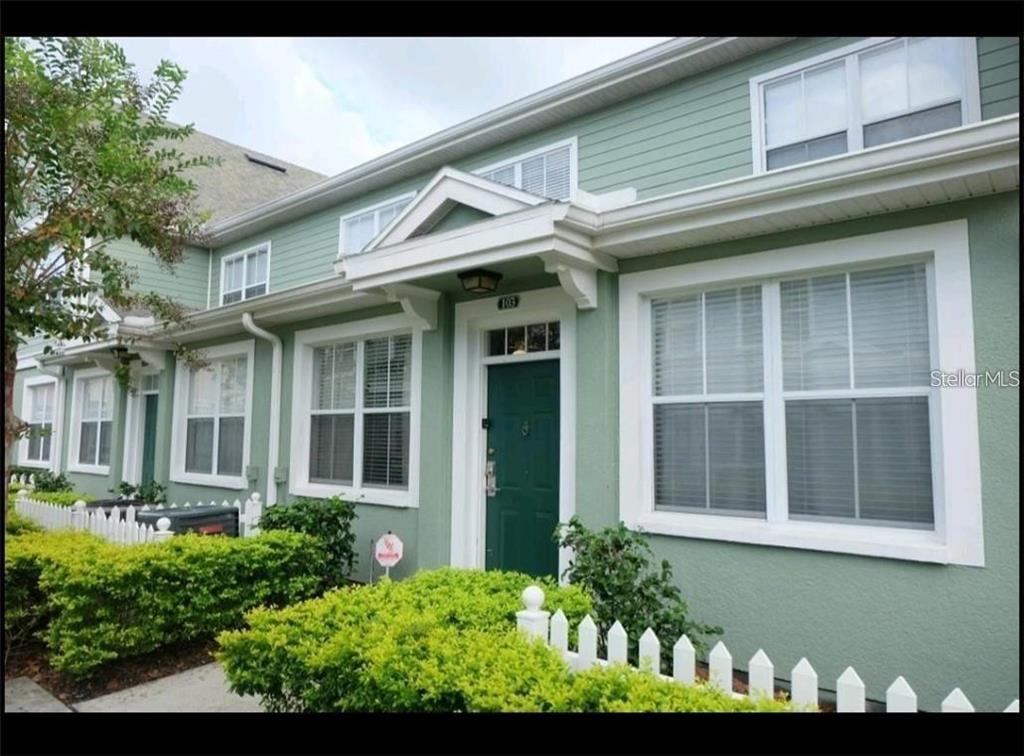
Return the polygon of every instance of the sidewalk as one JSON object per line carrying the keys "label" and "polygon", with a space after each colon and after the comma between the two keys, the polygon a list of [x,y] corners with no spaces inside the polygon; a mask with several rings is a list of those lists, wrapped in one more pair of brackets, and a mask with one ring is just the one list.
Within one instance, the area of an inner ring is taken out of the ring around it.
{"label": "sidewalk", "polygon": [[78,703],[69,708],[27,678],[17,678],[5,683],[5,710],[10,712],[21,711],[136,712],[261,712],[257,697],[239,696],[230,692],[223,670],[218,663],[212,663],[131,688]]}

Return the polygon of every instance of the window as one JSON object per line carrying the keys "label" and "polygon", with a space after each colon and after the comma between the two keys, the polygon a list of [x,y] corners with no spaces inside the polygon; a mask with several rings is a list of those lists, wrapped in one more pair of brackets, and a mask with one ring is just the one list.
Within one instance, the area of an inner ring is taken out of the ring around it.
{"label": "window", "polygon": [[182,362],[177,364],[172,437],[172,480],[241,489],[245,484],[249,453],[249,419],[251,415],[254,346],[251,340],[202,349],[205,367],[195,369]]}
{"label": "window", "polygon": [[974,369],[966,224],[961,221],[626,275],[620,279],[620,504],[626,524],[662,533],[963,564],[982,564],[979,458],[975,399],[970,389],[938,387],[932,372]]}
{"label": "window", "polygon": [[523,190],[532,194],[558,200],[569,200],[575,190],[575,140],[567,142],[532,153],[476,172],[482,178]]}
{"label": "window", "polygon": [[497,356],[531,354],[539,352],[555,351],[560,349],[560,325],[558,321],[544,323],[538,323],[491,330],[487,332],[488,356]]}
{"label": "window", "polygon": [[405,315],[396,315],[309,330],[296,334],[292,443],[292,494],[315,496],[346,495],[354,499],[396,506],[415,506],[418,435],[416,421],[419,332],[411,329]]}
{"label": "window", "polygon": [[751,94],[754,105],[755,164],[764,170],[772,170],[952,128],[980,119],[976,51],[974,38],[906,38],[889,41],[870,40],[751,80]]}
{"label": "window", "polygon": [[86,472],[106,473],[110,465],[113,427],[114,397],[113,377],[109,374],[89,372],[76,377],[73,396],[74,408],[73,420],[75,437],[73,463],[68,469]]}
{"label": "window", "polygon": [[222,260],[221,291],[221,304],[226,305],[264,294],[268,292],[270,243],[266,244],[244,251],[226,256]]}
{"label": "window", "polygon": [[[363,486],[405,489],[408,483],[409,427],[411,380],[411,335],[407,334],[320,346],[313,349],[313,381],[310,432],[309,481],[352,486],[355,481],[354,471],[359,467]],[[361,446],[355,443],[357,425],[361,427]],[[357,391],[357,383],[360,379],[362,391]]]}
{"label": "window", "polygon": [[21,459],[23,463],[47,464],[52,460],[53,435],[55,430],[56,381],[46,379],[43,383],[26,384],[22,413],[23,420],[28,423],[28,436],[24,439]]}
{"label": "window", "polygon": [[410,194],[397,200],[392,200],[364,211],[342,218],[341,222],[340,245],[340,255],[355,254],[362,251],[411,202],[414,195]]}
{"label": "window", "polygon": [[765,509],[765,472],[763,422],[763,376],[761,290],[757,285],[740,288],[703,292],[677,298],[652,300],[655,485],[655,508],[670,511],[702,511],[763,516]]}

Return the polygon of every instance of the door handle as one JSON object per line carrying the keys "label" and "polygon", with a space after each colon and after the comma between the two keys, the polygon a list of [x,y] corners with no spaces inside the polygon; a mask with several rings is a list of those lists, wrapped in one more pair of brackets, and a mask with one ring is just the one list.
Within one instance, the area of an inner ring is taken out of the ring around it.
{"label": "door handle", "polygon": [[496,464],[494,460],[487,460],[485,467],[485,490],[487,498],[494,497],[499,489],[496,484]]}

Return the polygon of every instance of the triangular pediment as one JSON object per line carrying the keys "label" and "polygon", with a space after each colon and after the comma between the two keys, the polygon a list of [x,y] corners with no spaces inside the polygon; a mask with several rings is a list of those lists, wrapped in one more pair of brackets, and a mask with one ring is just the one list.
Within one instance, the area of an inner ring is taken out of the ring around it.
{"label": "triangular pediment", "polygon": [[412,238],[436,231],[450,230],[491,217],[520,211],[549,201],[544,198],[449,167],[443,167],[404,209],[367,247],[365,251],[400,243]]}

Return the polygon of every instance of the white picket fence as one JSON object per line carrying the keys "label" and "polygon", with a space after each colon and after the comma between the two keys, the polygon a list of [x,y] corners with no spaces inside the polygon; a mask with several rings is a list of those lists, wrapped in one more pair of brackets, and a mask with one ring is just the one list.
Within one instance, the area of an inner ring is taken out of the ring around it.
{"label": "white picket fence", "polygon": [[[569,622],[560,608],[553,616],[543,609],[544,593],[539,586],[529,586],[522,593],[524,609],[517,612],[517,626],[530,635],[541,639],[560,652],[573,670],[583,670],[595,665],[627,663],[628,635],[617,620],[607,632],[606,659],[597,658],[598,628],[590,615],[585,616],[578,626],[577,651],[569,650]],[[748,662],[748,695],[733,691],[733,658],[724,643],[718,642],[708,656],[708,682],[738,698],[775,697],[775,672],[773,664],[765,652],[759,649]],[[696,651],[685,634],[672,647],[672,676],[660,674],[661,643],[652,629],[648,628],[640,637],[638,651],[639,667],[655,671],[661,678],[684,684],[693,684],[696,679]],[[789,696],[795,707],[807,709],[818,705],[819,687],[818,675],[806,658],[801,658],[791,672]],[[836,712],[866,712],[866,685],[851,665],[838,677],[836,688]],[[898,676],[886,691],[886,712],[918,712],[917,696],[904,677]],[[974,712],[975,708],[958,686],[941,703],[942,712]],[[1019,713],[1019,699],[1015,699],[1002,711]]]}
{"label": "white picket fence", "polygon": [[[121,517],[122,507],[115,505],[109,508],[109,513],[102,508],[87,508],[84,501],[79,501],[70,507],[57,505],[31,498],[27,489],[21,489],[16,496],[15,511],[49,530],[68,529],[90,532],[110,542],[124,545],[161,541],[173,535],[170,517],[159,517],[155,526],[137,521],[137,512],[169,510],[178,508],[177,504],[135,507],[131,504],[124,508],[125,518]],[[254,491],[244,503],[237,500],[233,505],[225,501],[219,505],[214,500],[206,504],[198,502],[194,505],[188,502],[183,505],[186,509],[217,506],[233,507],[238,510],[239,536],[255,536],[259,531],[258,523],[263,507],[260,495]]]}
{"label": "white picket fence", "polygon": [[34,488],[35,480],[34,474],[28,474],[23,473],[19,474],[12,474],[7,485],[19,485],[25,488]]}

